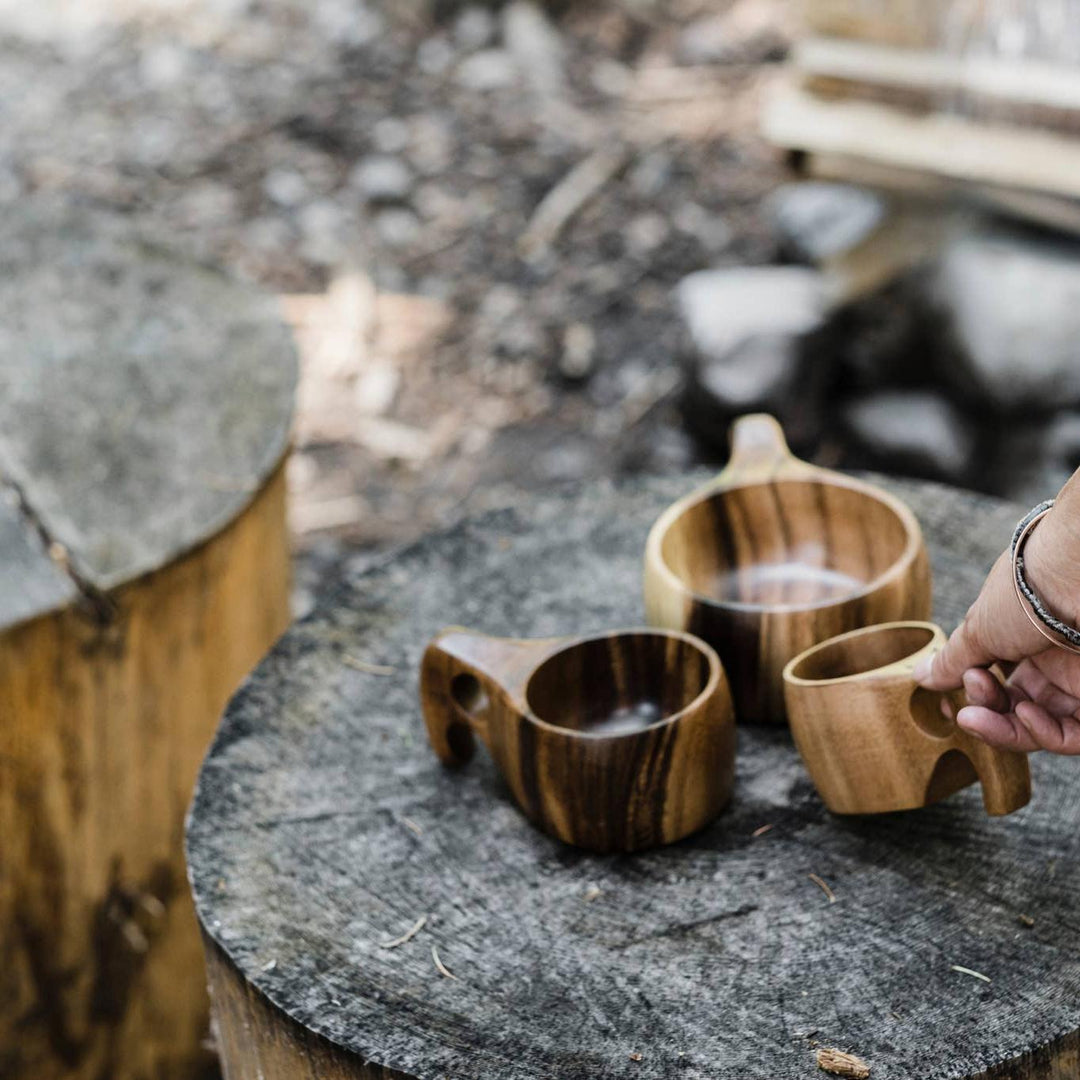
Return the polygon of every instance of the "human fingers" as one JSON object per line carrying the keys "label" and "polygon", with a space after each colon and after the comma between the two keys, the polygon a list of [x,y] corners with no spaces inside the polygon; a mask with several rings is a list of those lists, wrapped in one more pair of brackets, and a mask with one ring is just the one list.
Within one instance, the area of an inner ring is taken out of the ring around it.
{"label": "human fingers", "polygon": [[1063,717],[1054,716],[1043,706],[1035,702],[1027,701],[1018,704],[1015,715],[1039,747],[1053,753],[1065,755],[1080,755],[1080,723],[1075,716]]}
{"label": "human fingers", "polygon": [[1029,752],[1040,748],[1032,734],[1013,714],[1006,714],[981,706],[969,705],[958,711],[957,722],[961,728],[990,745],[998,748],[1016,751]]}

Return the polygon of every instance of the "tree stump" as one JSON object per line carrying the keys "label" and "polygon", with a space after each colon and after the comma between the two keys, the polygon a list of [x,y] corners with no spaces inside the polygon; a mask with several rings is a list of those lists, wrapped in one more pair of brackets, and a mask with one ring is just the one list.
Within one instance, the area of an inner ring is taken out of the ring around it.
{"label": "tree stump", "polygon": [[283,472],[295,379],[293,346],[271,302],[220,274],[167,253],[121,218],[47,199],[24,201],[0,223],[0,1075],[11,1080],[52,1078],[189,1080],[215,1067],[205,1043],[208,1008],[198,933],[184,879],[182,823],[197,769],[227,697],[287,624],[289,576]]}
{"label": "tree stump", "polygon": [[[1074,915],[1080,880],[1080,762],[1043,755],[1033,759],[1034,801],[1013,817],[988,819],[976,787],[922,811],[865,818],[831,817],[815,793],[785,729],[742,727],[733,803],[711,826],[677,845],[634,856],[595,856],[564,846],[528,825],[483,752],[461,771],[443,769],[426,743],[417,698],[417,667],[426,640],[446,622],[507,636],[546,636],[641,624],[641,555],[649,526],[664,506],[703,478],[683,477],[534,498],[425,540],[363,573],[346,574],[333,598],[285,636],[231,702],[200,776],[188,826],[189,871],[207,944],[219,1042],[228,1079],[487,1078],[494,1080],[790,1080],[817,1077],[816,1049],[835,1048],[860,1055],[880,1080],[1073,1078],[1080,1063],[1080,965]],[[959,619],[1021,512],[1017,507],[932,484],[889,482],[922,519],[936,573],[936,617],[949,628]]]}

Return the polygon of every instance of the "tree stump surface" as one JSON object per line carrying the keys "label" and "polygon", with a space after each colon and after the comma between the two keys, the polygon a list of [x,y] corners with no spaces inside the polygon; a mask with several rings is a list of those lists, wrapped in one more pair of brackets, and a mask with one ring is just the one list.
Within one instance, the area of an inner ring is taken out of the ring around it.
{"label": "tree stump surface", "polygon": [[[63,604],[70,598],[41,559],[27,557],[39,545],[18,541],[13,534],[20,515],[60,546],[79,580],[97,590],[108,590],[164,566],[217,532],[240,514],[282,459],[288,441],[296,379],[295,345],[271,298],[215,270],[181,258],[124,218],[59,198],[44,196],[23,201],[0,221],[0,479],[14,497],[0,514],[0,541],[5,558],[0,578],[0,626]],[[24,556],[19,566],[8,565],[8,547]],[[21,501],[24,515],[15,514],[11,501]]]}
{"label": "tree stump surface", "polygon": [[49,195],[20,200],[0,221],[0,1076],[12,1080],[202,1080],[215,1063],[204,1045],[209,1017],[201,944],[184,876],[182,826],[199,764],[228,696],[289,622],[289,565],[284,472],[296,371],[295,347],[271,299],[149,238],[125,216]]}
{"label": "tree stump surface", "polygon": [[[834,818],[823,808],[785,730],[741,727],[734,802],[711,827],[674,846],[634,856],[594,856],[562,845],[531,827],[514,806],[485,751],[460,772],[443,769],[426,743],[417,697],[417,666],[426,641],[444,624],[457,623],[504,636],[549,636],[642,624],[641,559],[647,529],[664,506],[703,478],[684,477],[588,487],[529,499],[430,537],[367,570],[350,574],[314,614],[291,629],[232,700],[203,768],[188,823],[189,874],[214,969],[227,963],[254,998],[230,1001],[237,1017],[261,999],[287,1030],[305,1033],[340,1065],[296,1070],[270,1069],[267,1080],[303,1075],[520,1080],[778,1080],[818,1076],[815,1046],[849,1049],[871,1063],[873,1080],[1073,1077],[1079,1065],[1080,975],[1075,898],[1080,890],[1080,762],[1044,755],[1033,757],[1033,803],[1008,819],[987,818],[976,786],[923,811],[869,818]],[[935,573],[936,618],[950,630],[962,616],[1023,508],[932,484],[890,481],[885,485],[910,503],[924,526]],[[226,1033],[228,1077],[255,1076],[261,1037],[257,1024]],[[409,941],[386,949],[424,916],[427,922]],[[432,946],[454,979],[437,971]]]}

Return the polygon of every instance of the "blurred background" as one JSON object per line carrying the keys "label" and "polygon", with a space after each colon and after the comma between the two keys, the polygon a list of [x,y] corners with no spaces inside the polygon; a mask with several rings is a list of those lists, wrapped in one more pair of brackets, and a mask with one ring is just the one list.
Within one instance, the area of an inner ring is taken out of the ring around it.
{"label": "blurred background", "polygon": [[1079,105],[1080,3],[906,0],[600,0],[580,3],[333,0],[3,0],[0,4],[0,200],[13,216],[29,191],[59,190],[155,223],[176,242],[279,295],[303,359],[295,451],[288,473],[303,608],[316,581],[344,552],[393,546],[498,498],[499,490],[722,462],[731,415],[764,408],[780,416],[797,451],[825,464],[908,472],[1033,502],[1051,493],[1080,459],[1080,256],[1080,160],[1072,142]]}

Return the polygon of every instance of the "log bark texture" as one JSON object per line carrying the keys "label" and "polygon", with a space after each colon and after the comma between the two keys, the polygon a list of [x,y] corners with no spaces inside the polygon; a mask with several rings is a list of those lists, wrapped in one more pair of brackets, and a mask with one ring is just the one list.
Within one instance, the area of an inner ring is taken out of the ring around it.
{"label": "log bark texture", "polygon": [[207,1048],[208,1010],[198,934],[185,881],[182,845],[184,814],[201,757],[227,697],[288,623],[289,570],[283,464],[295,377],[293,345],[266,299],[216,273],[150,246],[123,219],[50,200],[29,200],[0,225],[0,686],[0,1075],[6,1079],[193,1080],[217,1068]]}
{"label": "log bark texture", "polygon": [[[1042,756],[1033,760],[1032,804],[1008,818],[988,818],[974,788],[918,812],[849,819],[830,816],[817,797],[785,729],[742,727],[733,804],[712,825],[676,845],[636,856],[595,856],[569,848],[529,826],[486,757],[460,772],[445,769],[426,745],[415,683],[424,643],[447,621],[513,637],[585,633],[641,621],[640,556],[650,525],[664,507],[703,476],[588,488],[530,500],[434,536],[362,573],[346,573],[335,596],[283,638],[230,704],[201,774],[188,826],[189,871],[207,944],[223,1061],[228,1079],[411,1078],[781,1080],[818,1076],[815,1049],[833,1047],[858,1054],[882,1080],[1063,1080],[1077,1076],[1080,979],[1075,897],[1080,886],[1080,804],[1075,761]],[[928,483],[886,483],[914,507],[925,531],[936,575],[936,617],[948,630],[961,617],[1021,511],[1016,507]]]}

